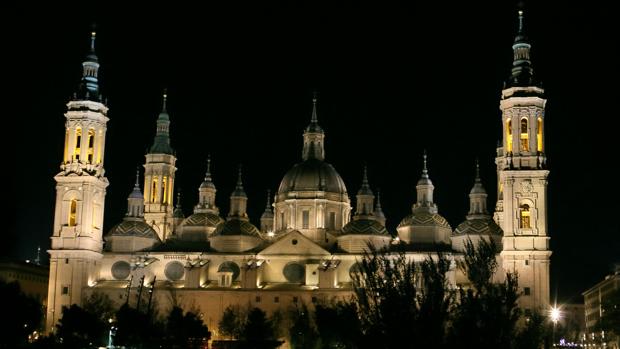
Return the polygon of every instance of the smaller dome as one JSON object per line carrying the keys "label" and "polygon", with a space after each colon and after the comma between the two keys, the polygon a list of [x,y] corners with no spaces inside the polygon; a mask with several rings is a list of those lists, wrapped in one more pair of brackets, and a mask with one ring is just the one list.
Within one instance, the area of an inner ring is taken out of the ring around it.
{"label": "smaller dome", "polygon": [[200,189],[208,188],[213,189],[215,189],[215,187],[214,183],[210,180],[208,181],[206,180],[202,182],[199,188]]}
{"label": "smaller dome", "polygon": [[358,220],[353,220],[346,224],[342,229],[342,235],[358,234],[363,235],[390,235],[385,227],[376,220],[366,219],[356,219]]}
{"label": "smaller dome", "polygon": [[274,213],[270,210],[265,210],[261,216],[261,219],[273,219],[274,217]]}
{"label": "smaller dome", "polygon": [[260,234],[258,229],[254,225],[247,221],[243,220],[235,219],[231,219],[220,225],[216,228],[212,235],[215,236],[233,236],[244,235],[258,237],[260,238]]}
{"label": "smaller dome", "polygon": [[202,213],[195,213],[191,215],[183,221],[182,226],[199,226],[216,227],[225,221],[219,216],[213,213],[204,212]]}
{"label": "smaller dome", "polygon": [[180,207],[176,207],[173,213],[173,217],[176,218],[185,218],[184,214],[181,208]]}
{"label": "smaller dome", "polygon": [[497,235],[499,236],[503,235],[503,231],[495,222],[492,218],[488,217],[488,218],[469,219],[459,224],[455,230],[453,235]]}
{"label": "smaller dome", "polygon": [[398,228],[409,226],[439,226],[447,228],[452,229],[446,219],[437,213],[417,212],[409,215],[402,220],[398,226]]}
{"label": "smaller dome", "polygon": [[133,220],[125,219],[124,221],[118,224],[111,229],[106,236],[129,236],[149,238],[160,240],[156,232],[152,227],[142,220]]}

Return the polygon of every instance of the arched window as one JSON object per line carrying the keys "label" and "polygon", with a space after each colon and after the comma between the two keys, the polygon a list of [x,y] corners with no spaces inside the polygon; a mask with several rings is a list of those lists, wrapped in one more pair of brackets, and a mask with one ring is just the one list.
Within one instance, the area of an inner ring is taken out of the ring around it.
{"label": "arched window", "polygon": [[73,158],[75,159],[73,160],[79,161],[80,160],[81,146],[82,131],[81,128],[77,128],[76,131],[76,140]]}
{"label": "arched window", "polygon": [[167,186],[167,176],[163,176],[162,185],[162,193],[163,199],[162,203],[166,204],[168,199]]}
{"label": "arched window", "polygon": [[280,221],[279,226],[280,224],[280,229],[286,229],[285,214],[285,213],[283,210],[280,214]]}
{"label": "arched window", "polygon": [[529,150],[529,139],[528,126],[528,122],[526,118],[522,118],[524,119],[521,119],[520,130],[520,137],[521,151],[526,152],[530,151]]}
{"label": "arched window", "polygon": [[68,221],[68,225],[70,226],[74,226],[76,225],[77,207],[77,199],[72,199],[70,203],[70,207]]}
{"label": "arched window", "polygon": [[152,180],[151,196],[151,200],[149,200],[153,203],[155,203],[157,200],[158,194],[157,196],[158,188],[158,178],[156,177],[155,176]]}
{"label": "arched window", "polygon": [[524,204],[520,206],[520,228],[523,229],[531,229],[530,213],[530,209],[529,205],[525,204]]}
{"label": "arched window", "polygon": [[509,153],[513,151],[513,147],[512,146],[513,142],[512,135],[512,123],[510,119],[506,121],[506,140],[507,152]]}
{"label": "arched window", "polygon": [[543,127],[542,118],[539,117],[537,120],[537,148],[538,152],[543,152]]}
{"label": "arched window", "polygon": [[95,163],[100,164],[102,161],[102,155],[103,139],[102,134],[103,134],[102,130],[99,130],[99,135],[98,140],[99,138],[99,144],[97,147],[97,162]]}
{"label": "arched window", "polygon": [[87,144],[88,148],[87,153],[87,159],[88,163],[93,163],[94,155],[94,149],[95,133],[94,129],[90,128],[88,132]]}

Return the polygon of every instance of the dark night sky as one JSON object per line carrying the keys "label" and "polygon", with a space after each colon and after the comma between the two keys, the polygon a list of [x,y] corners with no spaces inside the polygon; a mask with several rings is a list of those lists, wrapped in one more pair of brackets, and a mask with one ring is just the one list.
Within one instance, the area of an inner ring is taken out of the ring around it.
{"label": "dark night sky", "polygon": [[[212,153],[218,206],[226,214],[238,163],[243,163],[250,216],[256,225],[264,206],[267,187],[276,190],[283,175],[301,157],[302,131],[310,119],[312,90],[319,91],[319,122],[326,131],[326,158],[341,174],[352,196],[359,188],[363,163],[367,161],[372,188],[382,188],[382,202],[391,231],[410,210],[421,169],[423,148],[428,150],[430,173],[441,214],[455,227],[465,218],[476,156],[480,157],[483,179],[490,194],[489,207],[496,202],[494,156],[501,125],[498,104],[503,80],[508,76],[512,57],[511,46],[516,25],[516,6],[501,0],[490,6],[439,3],[403,8],[387,6],[308,6],[299,8],[272,5],[261,8],[161,8],[156,12],[124,8],[74,7],[19,11],[9,35],[9,88],[17,95],[7,102],[16,110],[3,116],[19,139],[8,144],[13,161],[4,167],[11,174],[9,223],[1,255],[31,259],[38,244],[48,249],[53,218],[54,180],[62,155],[65,104],[77,85],[89,43],[90,22],[97,21],[101,85],[110,106],[105,165],[109,182],[104,223],[107,230],[123,217],[135,170],[153,138],[162,87],[168,87],[172,142],[178,156],[177,183],[184,193],[182,205],[187,215],[197,200],[197,189],[204,174],[207,154]],[[613,262],[620,260],[620,226],[616,164],[618,147],[611,126],[617,116],[618,40],[613,34],[612,10],[592,4],[554,6],[540,2],[526,7],[526,27],[533,46],[533,65],[547,92],[546,137],[549,170],[549,228],[552,250],[552,289],[563,300],[580,301],[579,293],[607,275]]]}

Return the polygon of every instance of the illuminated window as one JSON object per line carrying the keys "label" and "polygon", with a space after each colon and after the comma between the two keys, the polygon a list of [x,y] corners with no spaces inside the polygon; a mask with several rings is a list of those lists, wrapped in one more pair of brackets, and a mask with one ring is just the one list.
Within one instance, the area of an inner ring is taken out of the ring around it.
{"label": "illuminated window", "polygon": [[72,199],[70,203],[70,208],[68,220],[68,225],[71,226],[75,226],[76,224],[77,203],[77,199]]}
{"label": "illuminated window", "polygon": [[526,118],[522,118],[521,121],[520,129],[521,129],[520,135],[520,139],[521,151],[525,152],[529,151],[529,141],[528,126],[528,122]]}
{"label": "illuminated window", "polygon": [[168,197],[167,190],[167,176],[163,176],[162,185],[162,191],[163,201],[162,201],[165,205],[167,202]]}
{"label": "illuminated window", "polygon": [[543,150],[543,137],[542,139],[543,132],[543,127],[542,118],[538,118],[537,121],[537,150],[540,152],[544,151]]}
{"label": "illuminated window", "polygon": [[307,210],[303,210],[305,211],[302,211],[302,229],[309,229],[309,213],[311,213]]}
{"label": "illuminated window", "polygon": [[513,151],[512,142],[513,144],[512,133],[512,124],[511,120],[507,120],[506,127],[506,138],[507,152],[509,153]]}
{"label": "illuminated window", "polygon": [[81,144],[82,133],[80,128],[77,128],[76,131],[76,140],[74,152],[73,158],[74,156],[74,160],[80,160]]}
{"label": "illuminated window", "polygon": [[93,163],[94,155],[94,147],[95,133],[94,129],[90,128],[88,132],[87,144],[88,146],[87,155],[87,159],[88,163]]}
{"label": "illuminated window", "polygon": [[156,177],[152,179],[151,199],[152,204],[153,203],[157,201],[158,195],[157,196],[158,178]]}
{"label": "illuminated window", "polygon": [[529,205],[525,204],[522,204],[520,208],[520,228],[523,229],[530,229],[531,227],[530,214],[530,209]]}
{"label": "illuminated window", "polygon": [[102,137],[102,132],[100,129],[99,133],[99,137],[100,143],[98,147],[97,148],[97,164],[101,163],[102,159],[102,148],[103,144]]}

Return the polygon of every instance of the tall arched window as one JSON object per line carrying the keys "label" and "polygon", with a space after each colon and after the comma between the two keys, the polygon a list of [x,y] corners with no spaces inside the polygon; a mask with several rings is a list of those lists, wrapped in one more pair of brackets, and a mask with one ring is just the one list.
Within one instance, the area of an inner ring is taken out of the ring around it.
{"label": "tall arched window", "polygon": [[68,225],[70,226],[74,226],[76,225],[77,207],[77,199],[72,199],[70,203],[70,207],[68,221]]}
{"label": "tall arched window", "polygon": [[522,118],[524,119],[521,119],[520,128],[520,140],[521,148],[520,146],[521,151],[525,152],[529,151],[529,139],[528,126],[528,122],[526,118]]}
{"label": "tall arched window", "polygon": [[99,143],[97,147],[97,162],[95,163],[100,164],[102,161],[102,155],[103,139],[102,134],[103,134],[102,130],[99,130],[99,138],[98,136]]}
{"label": "tall arched window", "polygon": [[525,204],[524,204],[520,206],[520,228],[523,229],[531,229],[530,210],[530,209],[529,205]]}
{"label": "tall arched window", "polygon": [[158,195],[158,179],[159,178],[155,177],[152,179],[151,198],[150,202],[154,203],[157,201]]}
{"label": "tall arched window", "polygon": [[168,194],[167,181],[168,177],[167,176],[163,176],[162,185],[162,195],[163,199],[162,203],[166,204],[168,199]]}
{"label": "tall arched window", "polygon": [[74,160],[78,161],[80,160],[81,146],[82,136],[82,132],[81,128],[77,128],[76,131],[76,140],[73,158],[74,158]]}
{"label": "tall arched window", "polygon": [[537,148],[538,152],[543,152],[543,127],[542,118],[539,117],[537,120]]}
{"label": "tall arched window", "polygon": [[510,119],[506,121],[506,138],[507,152],[509,153],[513,151],[513,145],[512,147],[513,142],[512,133],[512,123]]}
{"label": "tall arched window", "polygon": [[87,162],[92,164],[93,163],[94,155],[94,149],[95,133],[94,129],[90,128],[88,131],[87,146],[88,146],[87,153]]}

